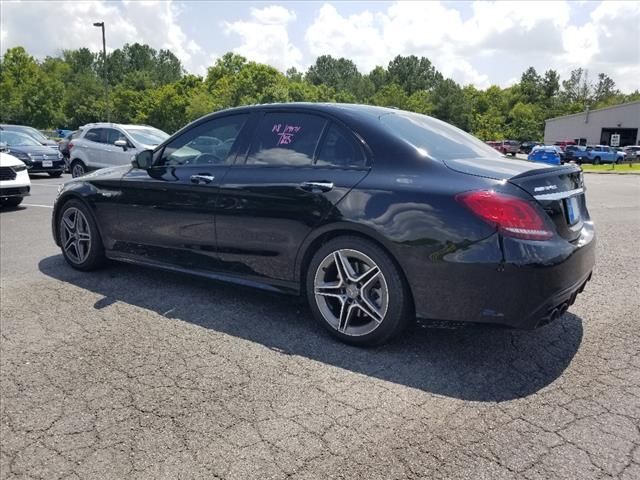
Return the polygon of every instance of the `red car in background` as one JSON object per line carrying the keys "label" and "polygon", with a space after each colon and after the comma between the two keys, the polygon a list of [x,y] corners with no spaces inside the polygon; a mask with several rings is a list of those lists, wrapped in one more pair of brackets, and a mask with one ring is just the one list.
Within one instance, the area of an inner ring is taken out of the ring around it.
{"label": "red car in background", "polygon": [[498,151],[505,155],[509,154],[515,157],[518,152],[520,148],[520,143],[516,141],[512,140],[504,140],[500,141],[487,141],[486,143]]}
{"label": "red car in background", "polygon": [[563,141],[559,141],[554,143],[554,145],[559,146],[564,152],[566,148],[566,147],[570,145],[577,145],[575,141],[570,140],[567,140]]}

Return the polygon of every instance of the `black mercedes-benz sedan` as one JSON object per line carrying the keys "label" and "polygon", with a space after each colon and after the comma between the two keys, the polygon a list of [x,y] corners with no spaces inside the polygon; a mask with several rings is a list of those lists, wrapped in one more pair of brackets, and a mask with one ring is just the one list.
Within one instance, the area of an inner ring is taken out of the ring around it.
{"label": "black mercedes-benz sedan", "polygon": [[530,329],[559,317],[573,302],[590,278],[595,259],[594,227],[587,210],[582,174],[576,165],[552,166],[503,157],[480,140],[442,121],[406,111],[361,105],[329,104],[275,104],[237,108],[210,114],[186,126],[155,149],[139,153],[129,166],[106,168],[68,182],[60,188],[53,213],[53,235],[67,262],[74,268],[91,271],[107,258],[306,296],[315,318],[340,340],[359,345],[379,344],[390,339],[416,318],[499,324]]}

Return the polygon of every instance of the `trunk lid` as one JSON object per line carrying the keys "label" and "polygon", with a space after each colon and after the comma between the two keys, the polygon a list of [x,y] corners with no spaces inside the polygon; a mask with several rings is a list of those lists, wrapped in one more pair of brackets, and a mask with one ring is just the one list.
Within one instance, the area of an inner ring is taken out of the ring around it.
{"label": "trunk lid", "polygon": [[447,160],[443,162],[451,169],[462,173],[500,180],[505,180],[530,194],[540,205],[554,224],[559,235],[570,242],[578,239],[584,223],[589,217],[585,202],[583,181],[581,169],[574,165],[551,165],[513,159],[490,158],[476,159]]}

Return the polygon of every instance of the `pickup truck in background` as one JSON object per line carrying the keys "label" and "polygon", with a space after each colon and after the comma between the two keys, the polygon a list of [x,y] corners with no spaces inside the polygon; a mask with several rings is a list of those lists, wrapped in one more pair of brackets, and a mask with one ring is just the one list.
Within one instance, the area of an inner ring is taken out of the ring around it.
{"label": "pickup truck in background", "polygon": [[595,165],[602,163],[620,163],[624,161],[626,153],[618,151],[611,147],[604,145],[596,145],[594,146],[587,146],[584,152],[582,152],[580,159],[575,158],[577,163],[591,163]]}

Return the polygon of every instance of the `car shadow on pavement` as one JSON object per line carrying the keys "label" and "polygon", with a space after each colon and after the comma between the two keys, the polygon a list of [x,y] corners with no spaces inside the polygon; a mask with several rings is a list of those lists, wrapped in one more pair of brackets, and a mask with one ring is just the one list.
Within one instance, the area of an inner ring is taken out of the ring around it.
{"label": "car shadow on pavement", "polygon": [[261,344],[280,353],[304,357],[355,372],[440,395],[467,400],[497,402],[528,396],[548,385],[561,375],[577,352],[583,337],[582,319],[568,312],[558,321],[533,331],[518,331],[496,327],[478,326],[439,328],[419,323],[401,338],[387,345],[366,349],[344,345],[331,337],[313,319],[308,307],[297,298],[176,274],[159,274],[154,270],[122,264],[111,264],[102,270],[90,273],[75,271],[66,264],[61,255],[44,258],[39,264],[40,271],[53,278],[96,293],[102,297],[92,307],[99,310],[119,301],[156,312],[170,321],[179,320]]}

